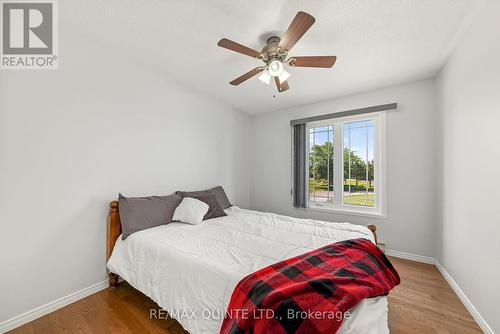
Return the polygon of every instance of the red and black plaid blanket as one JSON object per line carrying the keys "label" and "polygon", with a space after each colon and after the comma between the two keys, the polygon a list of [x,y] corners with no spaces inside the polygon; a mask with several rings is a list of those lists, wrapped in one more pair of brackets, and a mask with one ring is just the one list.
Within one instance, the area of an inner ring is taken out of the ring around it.
{"label": "red and black plaid blanket", "polygon": [[251,333],[255,334],[268,333],[278,334],[283,333],[335,333],[340,326],[347,312],[364,298],[385,295],[400,282],[399,275],[385,255],[373,243],[366,239],[353,239],[332,244],[264,268],[246,277],[240,281],[233,292],[220,333],[225,334]]}

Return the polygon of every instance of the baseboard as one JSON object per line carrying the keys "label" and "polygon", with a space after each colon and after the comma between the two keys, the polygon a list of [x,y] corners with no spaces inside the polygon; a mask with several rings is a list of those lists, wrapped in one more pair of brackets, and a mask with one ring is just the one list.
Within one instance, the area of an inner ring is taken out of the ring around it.
{"label": "baseboard", "polygon": [[489,334],[494,334],[493,329],[489,326],[485,320],[480,314],[466,295],[459,286],[450,275],[438,261],[436,261],[435,265],[445,279],[459,298],[477,323],[484,333]]}
{"label": "baseboard", "polygon": [[75,292],[36,308],[32,310],[2,322],[0,322],[0,333],[4,333],[31,321],[41,317],[65,306],[109,287],[109,283],[106,279],[105,281],[99,282],[81,290]]}
{"label": "baseboard", "polygon": [[436,262],[435,258],[419,255],[403,252],[394,250],[386,249],[385,252],[386,255],[415,261],[430,264],[435,264]]}

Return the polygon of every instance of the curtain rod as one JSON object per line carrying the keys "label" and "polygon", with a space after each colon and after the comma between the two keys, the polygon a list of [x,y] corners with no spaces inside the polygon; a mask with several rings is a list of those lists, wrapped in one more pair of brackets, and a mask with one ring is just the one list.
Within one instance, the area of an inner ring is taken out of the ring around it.
{"label": "curtain rod", "polygon": [[398,103],[391,103],[389,104],[380,105],[369,107],[349,110],[347,111],[337,112],[315,116],[304,118],[292,120],[290,122],[291,125],[303,124],[311,122],[319,121],[329,119],[344,117],[349,116],[364,114],[382,111],[390,110],[394,110],[398,108]]}

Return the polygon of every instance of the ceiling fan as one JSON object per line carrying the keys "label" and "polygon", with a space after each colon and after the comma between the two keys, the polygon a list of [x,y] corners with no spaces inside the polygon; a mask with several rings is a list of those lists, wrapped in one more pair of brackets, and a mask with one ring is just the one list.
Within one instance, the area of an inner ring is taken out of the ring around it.
{"label": "ceiling fan", "polygon": [[313,56],[291,57],[287,58],[289,52],[292,48],[312,25],[315,21],[314,17],[307,13],[299,11],[293,20],[282,38],[275,36],[268,38],[267,43],[260,52],[225,38],[221,39],[216,45],[263,61],[266,65],[257,67],[230,82],[231,85],[238,85],[260,73],[259,79],[268,85],[273,78],[279,92],[283,92],[289,89],[289,85],[287,81],[290,75],[284,68],[285,64],[294,67],[309,67],[332,68],[336,61],[336,56]]}

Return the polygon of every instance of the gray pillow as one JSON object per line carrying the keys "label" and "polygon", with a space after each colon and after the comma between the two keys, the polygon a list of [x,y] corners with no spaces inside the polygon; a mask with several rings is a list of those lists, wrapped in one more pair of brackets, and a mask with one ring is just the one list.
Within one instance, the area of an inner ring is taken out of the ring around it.
{"label": "gray pillow", "polygon": [[181,191],[177,191],[177,194],[181,195],[183,197],[193,197],[195,198],[199,196],[214,195],[217,201],[221,207],[222,209],[226,209],[232,206],[222,186],[218,186],[216,187],[202,191],[195,191],[189,192]]}
{"label": "gray pillow", "polygon": [[218,186],[209,190],[216,198],[219,203],[220,206],[224,209],[226,209],[232,206],[222,186]]}
{"label": "gray pillow", "polygon": [[160,225],[164,225],[172,222],[172,217],[175,210],[182,200],[181,196],[176,194],[168,196],[133,197],[126,197],[119,193],[119,210],[122,229],[122,239],[124,240],[133,233]]}
{"label": "gray pillow", "polygon": [[209,208],[206,214],[204,215],[203,220],[206,220],[214,218],[222,217],[227,215],[222,208],[213,194],[207,194],[197,195],[183,196],[181,192],[180,194],[183,198],[188,197],[194,198],[201,201],[205,203],[209,206]]}

